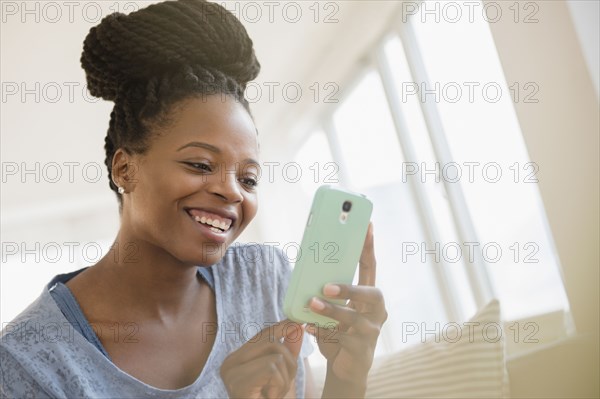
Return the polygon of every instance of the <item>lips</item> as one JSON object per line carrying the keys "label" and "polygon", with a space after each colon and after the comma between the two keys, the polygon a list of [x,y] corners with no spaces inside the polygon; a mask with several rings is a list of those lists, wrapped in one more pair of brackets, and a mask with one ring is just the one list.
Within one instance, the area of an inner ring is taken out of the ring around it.
{"label": "lips", "polygon": [[235,221],[235,215],[231,212],[220,210],[210,209],[189,208],[185,210],[196,222],[205,226],[215,233],[224,233],[228,231]]}

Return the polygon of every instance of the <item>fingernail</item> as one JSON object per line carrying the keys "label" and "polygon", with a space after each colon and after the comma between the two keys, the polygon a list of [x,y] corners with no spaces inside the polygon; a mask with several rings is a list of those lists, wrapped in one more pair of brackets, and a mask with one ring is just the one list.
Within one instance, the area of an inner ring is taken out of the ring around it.
{"label": "fingernail", "polygon": [[332,284],[326,284],[324,287],[323,292],[325,295],[330,296],[335,296],[339,294],[340,292],[340,288],[338,285]]}
{"label": "fingernail", "polygon": [[311,302],[310,306],[314,309],[318,310],[322,310],[325,308],[325,304],[319,299],[315,297],[314,297]]}

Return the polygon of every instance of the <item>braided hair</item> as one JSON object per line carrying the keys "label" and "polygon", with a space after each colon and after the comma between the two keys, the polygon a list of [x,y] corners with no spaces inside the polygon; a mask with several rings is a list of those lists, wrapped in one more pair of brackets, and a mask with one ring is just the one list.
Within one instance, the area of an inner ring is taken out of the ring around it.
{"label": "braided hair", "polygon": [[186,98],[217,94],[234,96],[249,112],[249,105],[244,96],[245,85],[259,74],[260,66],[253,49],[253,44],[244,27],[236,17],[220,5],[203,0],[176,0],[154,4],[127,15],[118,12],[108,15],[96,26],[91,29],[85,39],[80,63],[85,71],[88,88],[93,96],[114,102],[104,146],[106,154],[105,163],[108,169],[109,184],[122,206],[122,199],[112,179],[112,159],[117,149],[122,148],[131,153],[144,153],[148,148],[148,140],[152,128],[164,126],[169,123],[168,115],[173,105]]}

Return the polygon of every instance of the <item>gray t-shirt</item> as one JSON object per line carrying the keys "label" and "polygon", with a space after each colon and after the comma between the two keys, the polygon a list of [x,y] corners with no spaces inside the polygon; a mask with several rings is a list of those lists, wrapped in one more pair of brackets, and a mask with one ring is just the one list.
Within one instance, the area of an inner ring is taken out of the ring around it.
{"label": "gray t-shirt", "polygon": [[[227,356],[239,348],[263,328],[285,319],[283,312],[283,301],[291,273],[291,269],[284,255],[277,248],[255,244],[235,244],[229,247],[222,260],[211,268],[213,272],[217,315],[217,334],[212,350],[200,375],[191,385],[175,390],[166,390],[153,387],[122,371],[93,344],[71,325],[45,287],[39,297],[11,322],[3,326],[0,343],[0,391],[2,397],[15,398],[41,397],[82,398],[228,398],[227,392],[220,376],[220,367]],[[314,350],[308,334],[305,333],[296,376],[296,398],[304,398],[304,358]]]}

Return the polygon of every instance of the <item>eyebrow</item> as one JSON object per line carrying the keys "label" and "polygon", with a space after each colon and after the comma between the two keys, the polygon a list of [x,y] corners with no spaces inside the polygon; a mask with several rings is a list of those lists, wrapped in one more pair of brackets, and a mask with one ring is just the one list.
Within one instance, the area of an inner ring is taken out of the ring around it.
{"label": "eyebrow", "polygon": [[[186,144],[176,150],[179,151],[189,147],[203,148],[217,154],[221,154],[222,151],[217,147],[207,143],[194,141]],[[255,164],[258,166],[260,166],[259,162],[251,158],[247,158],[242,162],[246,163],[250,163]]]}
{"label": "eyebrow", "polygon": [[180,151],[186,148],[191,147],[197,147],[206,149],[212,152],[220,154],[221,150],[218,148],[214,146],[207,143],[199,142],[194,141],[184,145],[178,149],[176,151]]}

